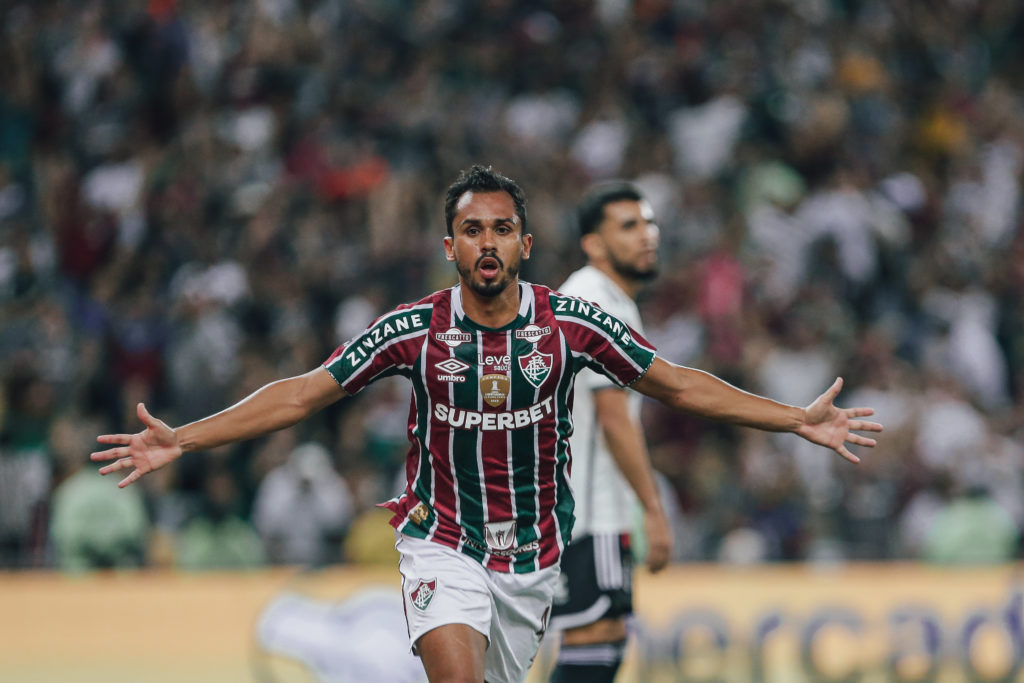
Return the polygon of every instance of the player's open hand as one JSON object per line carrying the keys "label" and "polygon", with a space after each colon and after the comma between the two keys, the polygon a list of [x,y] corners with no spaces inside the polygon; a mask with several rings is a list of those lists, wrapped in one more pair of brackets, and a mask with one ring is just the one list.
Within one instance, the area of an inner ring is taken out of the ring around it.
{"label": "player's open hand", "polygon": [[103,476],[126,468],[135,468],[117,485],[122,488],[131,484],[147,473],[160,468],[178,458],[182,452],[176,433],[165,423],[149,414],[142,402],[137,405],[137,414],[147,429],[135,434],[112,434],[97,436],[97,442],[107,444],[120,444],[119,447],[90,454],[91,461],[115,461],[103,467],[99,471]]}
{"label": "player's open hand", "polygon": [[814,443],[830,448],[844,458],[857,464],[861,460],[847,449],[846,443],[862,446],[871,447],[876,445],[876,440],[853,433],[858,431],[881,432],[883,428],[879,423],[857,419],[875,414],[874,409],[867,407],[840,409],[833,404],[843,385],[842,377],[836,379],[832,386],[805,409],[805,423],[797,429],[797,434]]}

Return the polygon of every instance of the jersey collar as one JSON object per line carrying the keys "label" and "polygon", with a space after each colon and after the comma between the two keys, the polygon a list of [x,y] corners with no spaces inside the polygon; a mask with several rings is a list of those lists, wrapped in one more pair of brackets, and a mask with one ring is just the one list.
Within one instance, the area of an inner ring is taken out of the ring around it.
{"label": "jersey collar", "polygon": [[463,307],[462,290],[461,284],[455,285],[452,289],[451,299],[455,322],[458,326],[484,331],[504,331],[519,328],[533,321],[533,312],[535,308],[535,298],[533,286],[529,283],[520,280],[518,284],[520,291],[520,306],[516,318],[505,326],[498,328],[491,328],[478,324],[467,316]]}

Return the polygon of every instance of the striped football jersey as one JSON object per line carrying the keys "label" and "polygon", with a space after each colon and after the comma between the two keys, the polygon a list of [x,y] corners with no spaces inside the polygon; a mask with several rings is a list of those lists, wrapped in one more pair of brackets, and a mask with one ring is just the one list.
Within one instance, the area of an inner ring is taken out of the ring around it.
{"label": "striped football jersey", "polygon": [[404,534],[437,542],[473,557],[491,570],[526,573],[556,564],[572,533],[574,501],[569,481],[572,389],[575,374],[586,367],[600,372],[622,387],[633,383],[645,373],[655,358],[655,349],[625,323],[580,298],[563,296],[543,286],[520,282],[521,305],[516,320],[499,329],[481,327],[464,315],[460,285],[435,293],[414,304],[403,305],[375,320],[366,331],[339,347],[323,365],[348,394],[355,394],[378,378],[398,374],[410,378],[412,385],[408,432],[411,444],[406,463],[407,486],[399,496],[381,505],[394,513],[391,524]]}

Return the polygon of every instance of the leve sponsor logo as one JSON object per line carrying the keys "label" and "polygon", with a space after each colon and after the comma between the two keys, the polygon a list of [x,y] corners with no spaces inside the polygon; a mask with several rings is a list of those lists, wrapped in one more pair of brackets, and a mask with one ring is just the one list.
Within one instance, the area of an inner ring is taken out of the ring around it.
{"label": "leve sponsor logo", "polygon": [[520,429],[531,426],[538,423],[553,413],[553,398],[549,396],[542,401],[525,408],[513,411],[491,412],[485,412],[466,410],[440,403],[435,404],[433,414],[435,419],[451,427],[461,429],[479,429],[483,431],[498,431]]}
{"label": "leve sponsor logo", "polygon": [[490,355],[478,354],[478,363],[485,371],[502,372],[508,372],[510,369],[511,357],[508,355]]}

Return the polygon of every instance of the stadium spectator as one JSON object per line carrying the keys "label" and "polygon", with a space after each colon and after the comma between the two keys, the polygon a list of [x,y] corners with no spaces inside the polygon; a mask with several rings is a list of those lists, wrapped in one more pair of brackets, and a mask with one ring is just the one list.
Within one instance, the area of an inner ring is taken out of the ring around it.
{"label": "stadium spectator", "polygon": [[76,572],[92,570],[137,568],[145,564],[150,527],[142,493],[138,491],[124,497],[111,496],[112,488],[94,473],[93,468],[85,467],[77,453],[85,434],[95,427],[95,423],[69,415],[61,417],[55,424],[53,434],[54,448],[65,476],[54,488],[50,524],[50,535],[54,544],[55,565],[62,570]]}
{"label": "stadium spectator", "polygon": [[[425,2],[412,13],[401,3],[259,2],[44,3],[10,0],[0,7],[0,383],[11,406],[12,381],[30,369],[57,388],[49,417],[85,405],[119,430],[130,399],[111,377],[123,372],[154,379],[152,405],[183,416],[209,398],[239,398],[261,384],[248,369],[259,366],[263,377],[289,374],[337,345],[335,309],[348,295],[372,291],[377,312],[451,283],[450,269],[436,253],[435,202],[445,178],[472,162],[487,158],[528,182],[547,242],[524,274],[533,281],[558,285],[579,263],[575,238],[564,229],[580,188],[608,173],[636,178],[663,222],[663,277],[641,305],[654,342],[669,356],[755,387],[765,349],[778,345],[790,305],[829,272],[806,258],[810,237],[851,222],[857,238],[831,244],[860,293],[855,299],[825,278],[850,343],[827,349],[850,380],[867,379],[856,356],[866,338],[883,331],[912,415],[929,413],[937,374],[954,385],[985,432],[1018,442],[1024,425],[1024,239],[1020,226],[1024,5],[1014,0],[975,2],[618,2]],[[220,307],[206,328],[241,331],[240,368],[231,366],[230,336],[216,339],[215,392],[189,393],[190,380],[204,365],[175,349],[196,348],[195,313],[172,306],[171,280],[186,264],[215,263],[210,254],[237,262],[252,298]],[[729,454],[736,439],[652,408],[646,418],[651,451],[689,519],[712,514],[691,463],[699,450],[736,476]],[[726,228],[738,231],[726,251],[744,270],[740,365],[727,368],[707,356],[708,328],[692,311],[704,258]],[[931,459],[924,425],[913,418],[890,470],[900,512],[947,466]],[[805,528],[828,529],[840,547],[852,541],[850,527],[833,524],[855,487],[839,472],[829,499],[800,485]],[[350,439],[338,466],[363,470],[357,433],[342,427],[355,406],[325,412],[311,431],[326,444]],[[513,104],[532,99],[547,145],[518,145],[505,128]],[[724,111],[713,146],[692,160],[680,157],[708,111]],[[713,558],[726,527],[694,523],[701,559]],[[164,495],[194,498],[203,488],[197,477],[180,476],[168,493],[145,492],[150,508]],[[818,225],[810,196],[856,214]],[[8,564],[36,564],[43,541],[18,546]],[[7,496],[0,495],[0,527],[21,527]],[[20,429],[10,407],[0,413],[0,433]],[[1021,481],[1023,461],[1011,459],[1002,481]],[[240,480],[247,506],[260,478]],[[973,431],[976,422],[959,411],[954,421]],[[901,540],[890,552],[897,558],[913,554]],[[52,502],[43,485],[37,515]],[[963,312],[967,301],[980,301],[986,310]]]}
{"label": "stadium spectator", "polygon": [[205,477],[203,495],[198,513],[185,523],[178,537],[175,559],[178,567],[188,570],[256,569],[266,564],[266,554],[262,540],[253,526],[240,515],[241,501],[237,487],[229,471],[216,468]]}
{"label": "stadium spectator", "polygon": [[253,511],[253,519],[272,562],[314,566],[322,566],[339,560],[345,531],[352,520],[353,512],[352,496],[344,479],[334,470],[329,454],[323,446],[315,443],[304,443],[294,449],[285,463],[270,471],[262,481],[256,493]]}

